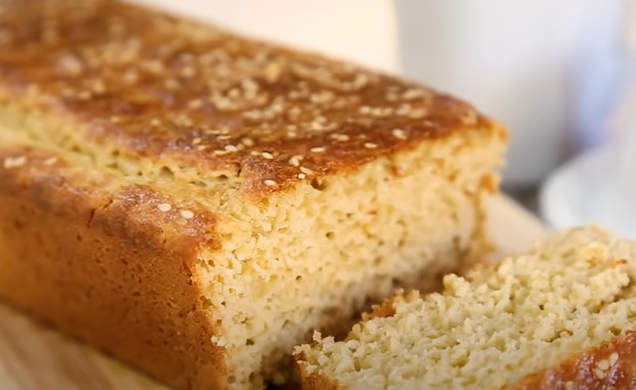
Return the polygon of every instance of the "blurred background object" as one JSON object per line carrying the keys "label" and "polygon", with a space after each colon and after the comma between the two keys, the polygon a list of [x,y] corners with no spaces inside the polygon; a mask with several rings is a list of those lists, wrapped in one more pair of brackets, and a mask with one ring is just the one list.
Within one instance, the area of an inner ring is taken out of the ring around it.
{"label": "blurred background object", "polygon": [[[552,202],[542,208],[546,220],[559,227],[575,221],[582,222],[596,220],[592,199],[606,199],[592,188],[596,185],[606,186],[623,194],[636,194],[636,186],[631,186],[636,159],[615,158],[604,162],[602,155],[636,156],[636,145],[626,142],[628,134],[636,134],[636,117],[631,114],[636,104],[636,90],[632,81],[632,53],[636,44],[636,8],[631,0],[538,0],[528,1],[490,0],[346,0],[268,0],[140,0],[203,19],[212,20],[237,31],[351,60],[382,70],[400,74],[463,98],[504,123],[512,135],[504,177],[504,189],[534,211],[540,211],[537,202],[540,187],[547,181],[541,199]],[[574,201],[571,194],[575,190],[584,193]],[[620,176],[612,167],[602,165],[622,166]],[[598,181],[592,180],[593,172],[598,172]],[[609,212],[597,211],[608,219]],[[579,205],[577,209],[563,204]],[[632,195],[623,195],[623,202]]]}
{"label": "blurred background object", "polygon": [[462,97],[504,122],[511,134],[508,163],[504,173],[506,187],[515,190],[536,187],[565,157],[570,147],[588,146],[602,139],[601,126],[613,96],[619,76],[617,58],[618,32],[621,26],[622,0],[536,0],[523,2],[504,0],[480,0],[434,1],[396,0],[405,74]]}

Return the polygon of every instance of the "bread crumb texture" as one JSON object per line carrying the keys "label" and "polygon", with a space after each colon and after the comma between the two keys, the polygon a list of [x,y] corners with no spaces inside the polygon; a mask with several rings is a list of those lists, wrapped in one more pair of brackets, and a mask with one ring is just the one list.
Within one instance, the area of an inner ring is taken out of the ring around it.
{"label": "bread crumb texture", "polygon": [[[636,310],[636,291],[632,282],[636,276],[636,243],[615,238],[599,227],[587,226],[564,231],[539,245],[528,254],[504,260],[497,269],[482,268],[475,271],[466,279],[451,275],[444,278],[444,292],[422,296],[414,292],[399,296],[389,303],[393,315],[373,318],[355,326],[347,339],[340,343],[316,333],[314,345],[297,347],[296,353],[307,388],[340,389],[353,390],[396,389],[511,389],[529,375],[551,368],[555,368],[576,355],[601,346],[635,328]],[[601,358],[587,358],[593,363],[586,381],[602,380],[615,370],[620,358],[618,350],[611,351]],[[556,388],[573,389],[579,377],[575,374]]]}

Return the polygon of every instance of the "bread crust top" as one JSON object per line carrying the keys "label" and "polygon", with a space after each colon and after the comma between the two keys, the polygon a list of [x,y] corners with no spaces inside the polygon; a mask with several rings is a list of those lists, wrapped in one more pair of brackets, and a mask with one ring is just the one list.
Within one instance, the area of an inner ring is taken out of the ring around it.
{"label": "bread crust top", "polygon": [[27,107],[45,108],[72,118],[82,137],[99,144],[108,144],[142,158],[169,158],[203,170],[229,170],[245,179],[251,189],[269,193],[315,177],[343,172],[382,156],[413,148],[425,140],[442,138],[468,128],[503,135],[501,127],[464,102],[426,88],[349,64],[244,38],[219,29],[116,0],[5,0],[0,3],[0,103],[10,100],[24,102]]}

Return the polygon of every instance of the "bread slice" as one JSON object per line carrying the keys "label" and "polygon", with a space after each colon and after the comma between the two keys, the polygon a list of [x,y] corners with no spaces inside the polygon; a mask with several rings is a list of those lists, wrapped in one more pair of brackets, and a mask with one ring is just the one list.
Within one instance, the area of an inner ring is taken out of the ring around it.
{"label": "bread slice", "polygon": [[496,167],[500,165],[506,140],[505,130],[467,104],[435,91],[352,65],[244,38],[218,29],[115,0],[3,0],[0,23],[0,297],[79,338],[89,342],[179,389],[263,389],[265,381],[282,382],[292,366],[292,346],[310,340],[313,329],[338,329],[367,301],[384,299],[397,286],[432,285],[439,275],[461,267],[469,254],[485,251],[483,198],[497,190]]}
{"label": "bread slice", "polygon": [[632,389],[636,375],[636,266],[636,243],[615,238],[599,227],[587,226],[564,231],[543,242],[527,254],[505,260],[497,267],[481,267],[466,279],[451,275],[444,278],[444,292],[421,296],[416,292],[401,294],[386,302],[363,322],[355,326],[346,340],[341,342],[315,335],[315,345],[297,347],[296,354],[305,389],[375,390],[438,389],[484,390],[515,389]]}

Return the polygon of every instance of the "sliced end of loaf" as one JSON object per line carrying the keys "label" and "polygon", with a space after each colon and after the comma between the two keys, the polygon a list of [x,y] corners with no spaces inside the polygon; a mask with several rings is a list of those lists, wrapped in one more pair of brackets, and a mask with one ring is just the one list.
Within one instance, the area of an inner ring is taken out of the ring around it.
{"label": "sliced end of loaf", "polygon": [[415,150],[375,160],[351,175],[326,177],[318,183],[303,184],[260,205],[242,201],[239,197],[229,204],[218,224],[222,250],[202,253],[200,265],[201,279],[210,304],[212,319],[218,323],[219,335],[213,340],[226,348],[228,365],[236,388],[258,388],[265,381],[282,382],[287,374],[292,348],[301,340],[308,340],[314,329],[340,332],[350,327],[352,316],[368,302],[379,302],[397,286],[418,287],[430,291],[445,273],[457,270],[471,251],[482,253],[489,248],[484,239],[483,199],[493,191],[493,168],[499,164],[504,144],[502,139],[468,131],[453,137],[427,142]]}
{"label": "sliced end of loaf", "polygon": [[346,340],[338,343],[331,338],[317,338],[314,345],[297,347],[296,355],[307,389],[330,388],[315,385],[318,377],[324,377],[342,389],[411,389],[416,385],[421,388],[472,389],[500,389],[521,386],[526,376],[547,370],[557,378],[563,364],[585,361],[576,358],[595,349],[603,348],[602,358],[589,360],[583,367],[586,371],[564,375],[562,385],[575,386],[580,381],[609,380],[610,374],[619,364],[619,355],[606,347],[613,339],[629,337],[636,315],[636,292],[632,282],[636,276],[636,243],[615,238],[598,227],[588,226],[565,231],[542,243],[525,255],[505,260],[496,268],[485,267],[472,272],[469,279],[451,275],[444,278],[444,291],[420,297],[415,293],[400,296],[386,303],[384,311],[389,316],[371,316],[366,322],[356,325]]}

